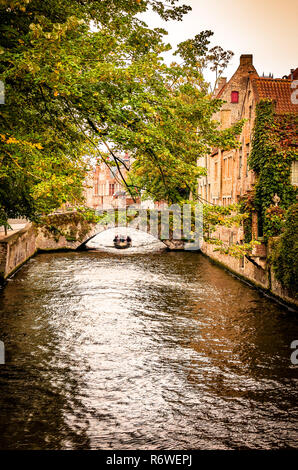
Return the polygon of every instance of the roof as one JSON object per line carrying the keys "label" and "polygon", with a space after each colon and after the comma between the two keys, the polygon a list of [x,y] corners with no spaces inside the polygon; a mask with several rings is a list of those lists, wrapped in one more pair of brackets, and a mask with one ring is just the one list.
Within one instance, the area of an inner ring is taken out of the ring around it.
{"label": "roof", "polygon": [[[219,87],[215,92],[215,98],[221,98],[224,93],[231,84],[236,77],[239,76],[245,79],[249,76],[253,75],[258,77],[258,74],[253,64],[253,54],[242,54],[240,57],[240,61],[239,65],[237,69],[232,76],[229,81],[221,82],[218,83]],[[238,86],[236,83],[236,90]]]}
{"label": "roof", "polygon": [[298,79],[298,67],[295,69],[291,69],[291,73],[286,77],[289,79],[294,80]]}
{"label": "roof", "polygon": [[223,93],[224,91],[227,87],[227,82],[226,84],[222,86],[222,87],[218,92],[216,96],[216,98],[220,98],[220,97]]}
{"label": "roof", "polygon": [[270,78],[261,77],[257,78],[254,78],[252,82],[253,87],[257,101],[269,99],[275,101],[276,104],[275,111],[278,114],[293,113],[298,113],[298,104],[294,104],[291,100],[291,96],[294,90],[291,87],[291,80],[287,79],[276,79]]}

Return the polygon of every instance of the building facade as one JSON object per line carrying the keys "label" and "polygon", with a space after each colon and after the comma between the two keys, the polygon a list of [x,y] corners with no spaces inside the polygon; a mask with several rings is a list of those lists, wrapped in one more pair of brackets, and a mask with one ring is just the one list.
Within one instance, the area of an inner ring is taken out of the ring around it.
{"label": "building facade", "polygon": [[[198,160],[198,165],[207,168],[207,176],[201,178],[198,187],[198,195],[205,202],[222,205],[227,205],[239,202],[242,196],[252,191],[255,180],[254,172],[249,169],[248,158],[251,150],[256,108],[256,104],[261,100],[273,100],[275,104],[275,113],[280,114],[298,112],[298,107],[292,100],[293,91],[291,85],[297,74],[297,70],[292,70],[291,74],[281,79],[277,79],[259,76],[253,64],[253,55],[241,55],[239,67],[228,82],[225,78],[221,78],[215,91],[214,96],[224,101],[220,111],[214,115],[214,119],[218,121],[221,129],[227,128],[244,118],[245,122],[239,140],[239,148],[226,151],[216,148],[212,149],[211,154]],[[297,185],[298,164],[294,161],[292,171],[292,184]]]}
{"label": "building facade", "polygon": [[252,78],[258,77],[258,73],[253,65],[253,55],[242,55],[240,58],[240,64],[233,76],[228,82],[226,78],[219,79],[217,88],[214,93],[214,97],[224,100],[224,102],[219,112],[214,115],[214,119],[219,122],[220,129],[226,129],[240,120],[246,118],[247,122],[240,137],[241,147],[236,150],[224,151],[218,148],[212,150],[211,154],[201,159],[198,163],[201,166],[207,168],[207,175],[199,180],[199,196],[206,202],[222,205],[228,205],[237,201],[238,197],[245,192],[250,190],[254,181],[254,175],[248,170],[247,159],[250,150],[251,134],[253,125],[255,105],[250,92],[250,83]]}
{"label": "building facade", "polygon": [[85,200],[87,206],[96,210],[116,208],[117,207],[125,207],[133,202],[132,198],[127,193],[121,175],[125,178],[130,165],[130,158],[128,154],[121,157],[122,164],[120,164],[120,172],[117,167],[109,167],[106,163],[102,162],[96,165],[93,171],[88,176],[86,179],[85,192]]}

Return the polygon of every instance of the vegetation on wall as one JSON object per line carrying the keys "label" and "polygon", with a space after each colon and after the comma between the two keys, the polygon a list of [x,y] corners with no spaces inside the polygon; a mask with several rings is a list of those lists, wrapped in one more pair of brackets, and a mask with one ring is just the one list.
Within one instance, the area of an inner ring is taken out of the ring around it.
{"label": "vegetation on wall", "polygon": [[207,238],[211,238],[212,234],[217,228],[219,226],[224,226],[229,227],[236,226],[240,226],[241,222],[247,218],[247,213],[240,213],[240,207],[238,204],[234,204],[227,206],[214,205],[210,205],[204,204],[203,209],[204,233]]}
{"label": "vegetation on wall", "polygon": [[[298,139],[297,135],[298,119],[298,115],[290,114],[277,115],[274,111],[274,102],[267,100],[263,100],[258,103],[256,107],[256,116],[252,146],[252,150],[249,159],[249,166],[255,173],[257,177],[253,202],[254,208],[258,213],[263,229],[264,237],[266,241],[270,237],[280,234],[285,220],[284,218],[285,212],[296,200],[297,188],[291,184],[291,170],[292,162],[298,159]],[[277,209],[273,203],[273,198],[276,193],[280,199],[279,206]]]}
{"label": "vegetation on wall", "polygon": [[[276,115],[274,108],[274,101],[264,100],[257,103],[252,150],[249,159],[249,165],[256,175],[256,182],[253,195],[249,205],[245,200],[244,205],[250,214],[256,210],[258,214],[259,222],[263,230],[264,241],[270,244],[270,256],[268,260],[272,266],[277,279],[282,286],[293,292],[297,283],[297,228],[298,228],[296,199],[297,195],[297,188],[291,184],[291,169],[293,161],[298,160],[298,139],[297,135],[298,115],[290,114]],[[274,200],[275,195],[279,196]]]}
{"label": "vegetation on wall", "polygon": [[98,223],[101,217],[101,216],[96,215],[95,210],[83,208],[75,212],[52,214],[38,218],[35,223],[36,227],[40,227],[46,237],[52,238],[52,236],[57,243],[61,237],[64,237],[69,242],[83,241],[85,237],[94,225]]}
{"label": "vegetation on wall", "polygon": [[246,218],[243,220],[244,242],[246,243],[250,243],[252,239],[252,214],[255,210],[254,197],[254,193],[248,193],[243,196],[242,196],[241,200],[239,204],[239,209],[240,213],[246,214]]}
{"label": "vegetation on wall", "polygon": [[283,233],[277,239],[273,239],[270,243],[271,250],[270,261],[272,264],[276,278],[282,285],[282,286],[287,288],[294,296],[297,296],[298,290],[298,266],[297,262],[298,256],[298,204],[296,203],[290,207],[287,214]]}
{"label": "vegetation on wall", "polygon": [[250,239],[241,244],[237,243],[226,243],[214,236],[214,233],[219,226],[224,226],[229,228],[234,227],[238,227],[250,220],[250,216],[249,212],[245,212],[242,204],[233,204],[228,206],[210,205],[204,205],[203,211],[204,217],[204,236],[206,243],[218,246],[213,250],[239,259],[246,255],[251,253],[254,246],[260,242]]}

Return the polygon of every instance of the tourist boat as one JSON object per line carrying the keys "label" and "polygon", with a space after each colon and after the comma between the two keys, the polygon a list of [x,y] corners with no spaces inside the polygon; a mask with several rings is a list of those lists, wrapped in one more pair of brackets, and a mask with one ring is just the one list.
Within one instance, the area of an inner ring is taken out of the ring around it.
{"label": "tourist boat", "polygon": [[122,241],[118,240],[119,241],[114,241],[114,244],[115,248],[119,249],[123,249],[131,247],[131,241],[125,241],[127,240]]}

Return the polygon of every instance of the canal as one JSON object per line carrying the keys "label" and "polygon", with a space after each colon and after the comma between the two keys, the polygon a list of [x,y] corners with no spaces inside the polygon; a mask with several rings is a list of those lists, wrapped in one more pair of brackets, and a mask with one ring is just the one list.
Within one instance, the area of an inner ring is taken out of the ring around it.
{"label": "canal", "polygon": [[6,349],[6,364],[0,367],[0,449],[269,449],[298,446],[297,420],[298,416],[298,367],[290,364],[291,342],[298,338],[298,318],[212,263],[200,254],[181,252],[122,253],[73,252],[65,253],[40,254],[29,261],[7,284],[0,294],[1,337]]}

